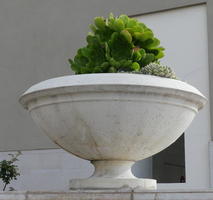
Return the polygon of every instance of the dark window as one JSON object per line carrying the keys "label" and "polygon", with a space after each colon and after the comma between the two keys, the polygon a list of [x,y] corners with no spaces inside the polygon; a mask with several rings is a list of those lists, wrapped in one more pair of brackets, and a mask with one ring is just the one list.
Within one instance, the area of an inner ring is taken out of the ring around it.
{"label": "dark window", "polygon": [[185,182],[185,158],[184,137],[184,133],[177,141],[170,146],[164,150],[155,155],[152,160],[153,161],[152,166],[153,170],[152,174],[153,178],[157,180],[159,184],[160,183],[176,183]]}

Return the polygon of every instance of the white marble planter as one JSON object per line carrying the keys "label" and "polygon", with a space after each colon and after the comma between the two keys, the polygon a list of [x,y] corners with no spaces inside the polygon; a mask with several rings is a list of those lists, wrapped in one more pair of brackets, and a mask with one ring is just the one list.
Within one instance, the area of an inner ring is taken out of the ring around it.
{"label": "white marble planter", "polygon": [[71,188],[118,188],[126,185],[133,188],[139,187],[146,189],[156,189],[156,181],[151,179],[138,179],[131,174],[131,166],[135,161],[149,157],[157,153],[170,145],[182,134],[205,103],[206,99],[197,89],[181,81],[147,75],[129,74],[118,74],[98,74],[76,75],[61,77],[48,80],[35,85],[30,88],[21,96],[20,101],[23,106],[28,109],[37,125],[41,127],[51,140],[65,150],[79,157],[92,161],[95,167],[95,172],[91,178],[71,181]]}

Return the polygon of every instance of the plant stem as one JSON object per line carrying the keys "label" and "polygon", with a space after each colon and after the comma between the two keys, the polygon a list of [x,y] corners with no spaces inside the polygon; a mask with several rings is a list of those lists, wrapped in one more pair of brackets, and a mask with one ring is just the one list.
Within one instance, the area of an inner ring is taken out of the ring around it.
{"label": "plant stem", "polygon": [[3,189],[3,191],[5,191],[7,184],[6,182]]}

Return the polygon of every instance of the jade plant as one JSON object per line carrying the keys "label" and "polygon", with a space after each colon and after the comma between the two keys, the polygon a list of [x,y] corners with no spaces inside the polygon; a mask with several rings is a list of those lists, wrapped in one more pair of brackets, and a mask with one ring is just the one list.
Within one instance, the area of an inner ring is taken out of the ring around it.
{"label": "jade plant", "polygon": [[[164,56],[164,48],[160,44],[160,40],[155,37],[152,30],[144,24],[133,18],[129,18],[129,17],[125,15],[120,15],[119,17],[115,17],[111,13],[108,18],[100,17],[96,17],[94,20],[94,24],[91,24],[90,27],[92,32],[89,32],[86,39],[87,41],[87,45],[77,51],[77,55],[73,58],[75,60],[69,59],[71,65],[71,69],[77,74],[98,73],[105,73],[128,72],[141,73],[154,75],[158,75],[157,70],[146,70],[145,67],[150,64],[153,65],[154,63],[154,68],[158,67],[165,70],[160,70],[161,76],[164,73],[169,71],[164,77],[175,78],[174,74],[170,70],[170,68],[163,66],[159,63],[159,59]],[[172,76],[168,76],[168,74],[172,74]],[[146,69],[150,69],[150,65],[149,68]],[[151,72],[155,71],[155,73]]]}

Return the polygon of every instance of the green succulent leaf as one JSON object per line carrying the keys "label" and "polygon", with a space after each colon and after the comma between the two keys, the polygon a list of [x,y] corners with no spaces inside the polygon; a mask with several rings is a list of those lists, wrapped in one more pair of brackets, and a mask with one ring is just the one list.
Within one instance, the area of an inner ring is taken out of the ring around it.
{"label": "green succulent leaf", "polygon": [[148,49],[149,47],[149,49],[158,47],[160,44],[160,40],[156,38],[153,38],[152,42],[146,46]]}
{"label": "green succulent leaf", "polygon": [[105,28],[106,24],[105,23],[105,19],[102,17],[96,17],[94,20],[94,22],[97,28],[98,28],[102,30]]}
{"label": "green succulent leaf", "polygon": [[131,67],[133,70],[134,71],[139,71],[140,70],[140,66],[137,62],[133,62]]}
{"label": "green succulent leaf", "polygon": [[151,53],[147,53],[145,57],[144,58],[140,60],[140,63],[142,67],[147,65],[152,62],[155,61],[155,55]]}
{"label": "green succulent leaf", "polygon": [[120,15],[119,18],[120,19],[122,20],[125,26],[126,28],[129,21],[129,17],[125,15]]}
{"label": "green succulent leaf", "polygon": [[135,32],[134,35],[135,38],[140,41],[143,42],[149,39],[152,39],[154,35],[153,34],[151,31],[145,31],[147,32],[142,33],[144,32]]}
{"label": "green succulent leaf", "polygon": [[111,20],[115,18],[113,13],[110,13],[108,19],[109,20]]}
{"label": "green succulent leaf", "polygon": [[122,31],[125,27],[124,23],[122,19],[116,18],[118,19],[111,19],[109,22],[109,27],[114,31],[118,32]]}
{"label": "green succulent leaf", "polygon": [[132,18],[133,19],[129,19],[127,24],[126,27],[128,28],[132,28],[137,27],[138,20],[137,22],[137,20]]}
{"label": "green succulent leaf", "polygon": [[117,72],[116,68],[114,67],[110,67],[108,71],[109,73],[113,73]]}
{"label": "green succulent leaf", "polygon": [[120,32],[121,34],[122,35],[123,35],[126,40],[130,43],[132,42],[132,37],[130,33],[129,34],[128,30],[125,29]]}
{"label": "green succulent leaf", "polygon": [[96,36],[99,38],[100,42],[107,42],[110,38],[113,32],[110,28],[106,27],[105,28],[104,30],[96,30]]}
{"label": "green succulent leaf", "polygon": [[131,67],[132,63],[132,61],[130,60],[121,60],[120,62],[121,70],[123,68],[127,68]]}
{"label": "green succulent leaf", "polygon": [[145,49],[141,48],[139,51],[142,57],[141,58],[145,57],[146,56],[146,52]]}
{"label": "green succulent leaf", "polygon": [[97,29],[95,25],[94,24],[90,24],[89,27],[93,33],[95,33]]}
{"label": "green succulent leaf", "polygon": [[110,39],[109,44],[111,55],[115,60],[130,59],[132,54],[132,48],[131,43],[127,41],[125,37],[122,34],[115,32],[112,34],[111,41]]}
{"label": "green succulent leaf", "polygon": [[142,56],[143,55],[139,52],[141,51],[134,51],[133,53],[133,57],[131,58],[135,61],[137,61],[141,60]]}
{"label": "green succulent leaf", "polygon": [[155,57],[156,61],[157,60],[164,57],[164,53],[161,49],[161,51],[158,51],[158,53]]}

